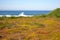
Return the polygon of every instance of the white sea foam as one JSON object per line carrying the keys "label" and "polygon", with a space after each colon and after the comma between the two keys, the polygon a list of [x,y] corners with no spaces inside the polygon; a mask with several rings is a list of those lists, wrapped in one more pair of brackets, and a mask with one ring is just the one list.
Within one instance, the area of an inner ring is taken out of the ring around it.
{"label": "white sea foam", "polygon": [[13,17],[11,16],[18,17],[22,16],[25,17],[32,17],[34,15],[25,15],[23,11],[22,13],[21,13],[18,15],[0,15],[0,17],[6,16],[7,17]]}

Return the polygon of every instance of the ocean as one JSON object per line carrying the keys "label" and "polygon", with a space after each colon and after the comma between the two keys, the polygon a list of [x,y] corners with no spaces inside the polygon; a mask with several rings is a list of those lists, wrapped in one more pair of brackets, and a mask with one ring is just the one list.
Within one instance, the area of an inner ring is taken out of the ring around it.
{"label": "ocean", "polygon": [[25,15],[38,15],[43,14],[47,14],[52,11],[1,11],[0,10],[0,15],[18,15],[22,13],[23,12],[24,12]]}

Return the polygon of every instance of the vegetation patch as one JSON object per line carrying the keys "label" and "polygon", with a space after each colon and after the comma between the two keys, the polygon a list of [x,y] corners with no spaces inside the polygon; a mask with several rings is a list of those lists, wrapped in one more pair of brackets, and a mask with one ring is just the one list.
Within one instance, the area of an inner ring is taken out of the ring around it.
{"label": "vegetation patch", "polygon": [[[54,10],[50,13],[46,15],[45,14],[31,17],[10,17],[12,18],[8,17],[1,17],[0,20],[0,40],[1,40],[2,37],[2,40],[60,40],[60,8],[59,8],[55,10]],[[4,39],[1,35],[1,33],[4,37]]]}

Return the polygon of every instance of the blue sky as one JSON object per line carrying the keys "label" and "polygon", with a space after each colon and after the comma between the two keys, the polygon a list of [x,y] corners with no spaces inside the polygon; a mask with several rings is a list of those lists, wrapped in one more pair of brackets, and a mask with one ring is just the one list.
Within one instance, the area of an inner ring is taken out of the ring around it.
{"label": "blue sky", "polygon": [[60,0],[0,0],[0,10],[52,10],[56,8],[60,8]]}

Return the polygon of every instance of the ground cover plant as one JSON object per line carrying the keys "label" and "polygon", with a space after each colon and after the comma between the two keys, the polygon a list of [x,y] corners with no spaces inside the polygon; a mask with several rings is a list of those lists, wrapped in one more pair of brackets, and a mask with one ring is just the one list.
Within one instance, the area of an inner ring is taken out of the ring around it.
{"label": "ground cover plant", "polygon": [[4,17],[0,18],[0,40],[60,40],[60,8],[58,8],[54,10],[47,15],[36,16],[30,17],[16,17],[18,18],[10,17],[12,18]]}

